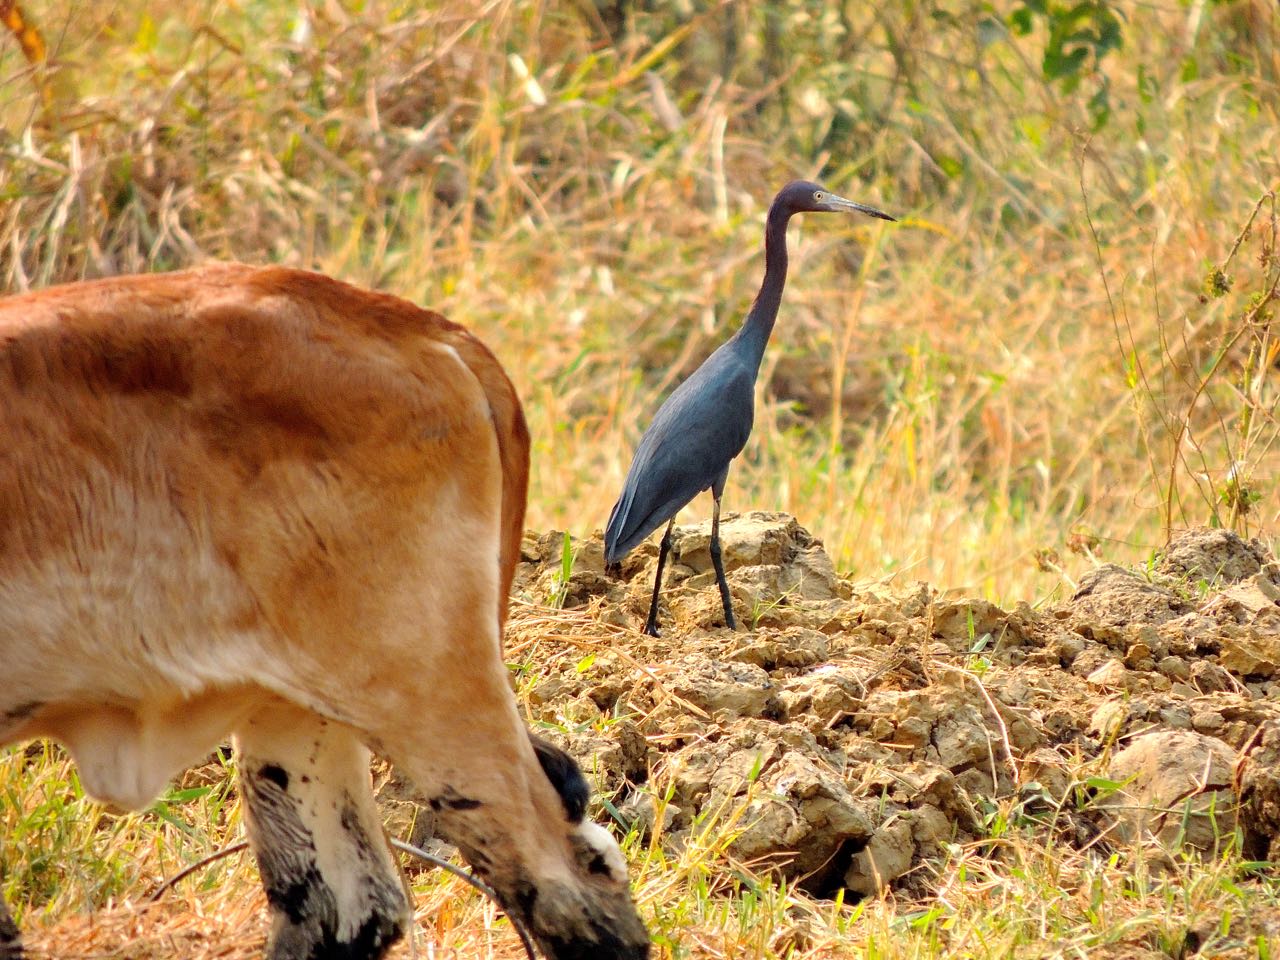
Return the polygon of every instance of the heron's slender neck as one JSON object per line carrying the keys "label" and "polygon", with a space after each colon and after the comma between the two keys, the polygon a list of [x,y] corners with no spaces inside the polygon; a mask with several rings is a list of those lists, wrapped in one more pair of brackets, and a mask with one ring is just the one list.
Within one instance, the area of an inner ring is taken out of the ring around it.
{"label": "heron's slender neck", "polygon": [[776,320],[786,279],[788,260],[786,244],[786,231],[791,212],[775,203],[771,208],[767,217],[765,236],[765,275],[758,294],[741,328],[735,336],[743,346],[754,370],[758,371],[768,341]]}

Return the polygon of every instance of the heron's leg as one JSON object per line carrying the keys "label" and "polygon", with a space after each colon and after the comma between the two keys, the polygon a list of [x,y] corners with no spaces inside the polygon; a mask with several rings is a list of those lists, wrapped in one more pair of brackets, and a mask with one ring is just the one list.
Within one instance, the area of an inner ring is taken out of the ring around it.
{"label": "heron's leg", "polygon": [[712,530],[710,544],[710,552],[722,601],[727,626],[733,630],[737,629],[728,586],[723,565],[719,532],[721,502],[720,497],[717,493],[714,497]]}
{"label": "heron's leg", "polygon": [[659,557],[648,618],[644,630],[646,634],[657,638],[660,634],[658,628],[658,615],[659,599],[663,570],[671,545],[671,534],[674,523],[674,516],[668,523],[661,541]]}

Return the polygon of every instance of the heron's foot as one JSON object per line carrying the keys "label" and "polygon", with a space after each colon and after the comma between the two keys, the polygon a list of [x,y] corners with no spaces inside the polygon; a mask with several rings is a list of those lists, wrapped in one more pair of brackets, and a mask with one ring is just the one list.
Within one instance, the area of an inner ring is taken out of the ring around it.
{"label": "heron's foot", "polygon": [[646,623],[643,632],[650,637],[658,638],[661,637],[661,633],[655,620],[651,620]]}

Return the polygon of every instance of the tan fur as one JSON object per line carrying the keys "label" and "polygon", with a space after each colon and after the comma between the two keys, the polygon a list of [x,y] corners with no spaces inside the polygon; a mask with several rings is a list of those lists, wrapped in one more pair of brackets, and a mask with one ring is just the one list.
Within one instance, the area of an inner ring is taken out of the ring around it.
{"label": "tan fur", "polygon": [[631,910],[617,882],[578,877],[581,844],[526,740],[500,655],[501,630],[523,524],[530,444],[520,404],[492,353],[460,327],[403,301],[295,270],[223,265],[188,272],[69,285],[0,301],[0,664],[0,743],[48,734],[68,743],[90,792],[124,806],[141,807],[178,771],[251,716],[276,715],[285,707],[343,726],[400,765],[428,795],[465,796],[479,805],[442,808],[439,824],[501,891],[513,896],[522,883],[558,890],[589,914],[602,897],[609,915]]}

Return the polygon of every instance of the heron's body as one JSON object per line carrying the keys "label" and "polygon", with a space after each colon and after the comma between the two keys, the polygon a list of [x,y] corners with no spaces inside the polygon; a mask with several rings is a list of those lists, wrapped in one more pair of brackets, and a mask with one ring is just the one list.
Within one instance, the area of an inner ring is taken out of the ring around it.
{"label": "heron's body", "polygon": [[[610,519],[606,540],[608,562],[619,561],[701,492],[712,487],[719,498],[730,463],[744,448],[753,424],[754,390],[757,370],[744,363],[733,338],[721,346],[688,379],[681,383],[659,410],[638,447],[621,496]],[[686,450],[699,451],[698,457],[687,456]],[[732,411],[735,416],[723,416],[723,411]]]}
{"label": "heron's body", "polygon": [[889,220],[895,219],[874,209],[833,196],[815,184],[797,180],[784,187],[774,199],[767,218],[765,239],[766,269],[760,291],[741,328],[670,395],[641,439],[619,498],[612,511],[605,533],[606,563],[615,564],[663,524],[668,524],[660,549],[659,561],[646,632],[656,635],[659,588],[674,515],[704,489],[712,489],[714,501],[711,552],[728,627],[736,628],[721,559],[718,529],[720,502],[731,461],[742,451],[753,427],[755,384],[765,348],[777,317],[787,272],[786,227],[791,216],[796,212],[850,210]]}

